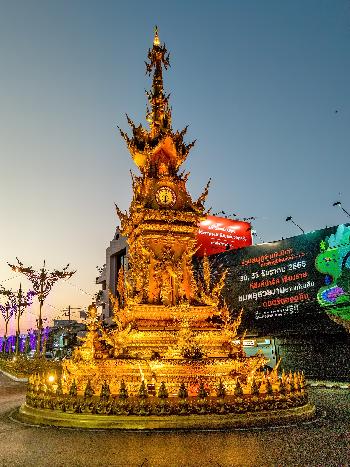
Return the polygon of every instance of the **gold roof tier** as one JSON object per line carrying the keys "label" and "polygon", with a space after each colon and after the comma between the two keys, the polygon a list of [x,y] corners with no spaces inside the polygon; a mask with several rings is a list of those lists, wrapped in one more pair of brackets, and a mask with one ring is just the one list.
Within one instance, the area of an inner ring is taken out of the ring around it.
{"label": "gold roof tier", "polygon": [[[184,316],[184,312],[181,306],[169,306],[165,307],[162,305],[149,305],[151,304],[144,305],[132,305],[128,307],[128,312],[131,320],[139,321],[138,320],[170,321],[172,322],[175,329],[180,326],[175,324]],[[186,309],[185,313],[198,322],[206,320],[219,313],[218,312],[217,308],[213,306],[203,306],[191,306]]]}
{"label": "gold roof tier", "polygon": [[191,212],[181,212],[174,210],[145,210],[143,211],[133,212],[132,216],[122,219],[122,232],[129,237],[138,235],[142,231],[150,231],[154,232],[159,231],[160,235],[164,233],[164,231],[169,231],[169,224],[171,224],[171,232],[183,234],[190,233],[191,237],[194,239],[198,231],[197,221],[199,216]]}
{"label": "gold roof tier", "polygon": [[[165,164],[173,171],[177,171],[184,161],[185,161],[190,150],[193,146],[194,142],[184,145],[183,138],[186,131],[167,134],[160,139],[159,138],[153,139],[146,130],[135,127],[132,121],[127,119],[133,130],[133,138],[129,138],[123,131],[122,134],[127,143],[130,152],[135,163],[143,174],[149,174],[156,169],[158,164]],[[163,173],[160,171],[160,175]]]}
{"label": "gold roof tier", "polygon": [[63,367],[63,392],[68,393],[74,379],[79,394],[83,395],[87,380],[89,380],[96,394],[103,381],[108,381],[111,392],[118,395],[120,380],[124,380],[130,395],[137,394],[141,381],[145,380],[155,384],[159,387],[160,382],[165,382],[169,390],[174,389],[177,394],[179,385],[182,381],[187,385],[193,384],[200,380],[205,381],[213,394],[217,386],[217,381],[222,379],[229,393],[233,394],[236,382],[235,374],[245,378],[259,366],[264,363],[264,356],[257,359],[249,359],[245,361],[235,360],[231,358],[209,358],[190,362],[185,360],[171,359],[160,359],[142,360],[138,359],[96,360],[93,367],[90,362],[83,362],[65,361]]}

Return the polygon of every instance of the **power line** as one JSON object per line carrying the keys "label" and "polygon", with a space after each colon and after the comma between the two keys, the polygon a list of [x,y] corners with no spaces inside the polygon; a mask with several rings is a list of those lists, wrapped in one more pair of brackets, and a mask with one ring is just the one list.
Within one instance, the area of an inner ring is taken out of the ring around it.
{"label": "power line", "polygon": [[15,275],[10,277],[10,278],[0,281],[0,283],[8,282],[9,281],[19,276],[19,274],[15,274]]}
{"label": "power line", "polygon": [[68,280],[65,280],[66,283],[72,287],[76,288],[78,290],[84,294],[89,296],[92,297],[94,296],[94,293],[89,293],[87,292],[77,285],[71,282],[68,282]]}

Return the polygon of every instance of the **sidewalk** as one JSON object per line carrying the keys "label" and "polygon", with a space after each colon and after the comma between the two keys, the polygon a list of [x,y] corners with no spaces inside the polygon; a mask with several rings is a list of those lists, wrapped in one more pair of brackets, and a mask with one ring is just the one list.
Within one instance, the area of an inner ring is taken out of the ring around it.
{"label": "sidewalk", "polygon": [[350,389],[350,382],[345,382],[329,381],[325,381],[307,380],[306,382],[306,386],[309,387],[314,387],[332,389]]}

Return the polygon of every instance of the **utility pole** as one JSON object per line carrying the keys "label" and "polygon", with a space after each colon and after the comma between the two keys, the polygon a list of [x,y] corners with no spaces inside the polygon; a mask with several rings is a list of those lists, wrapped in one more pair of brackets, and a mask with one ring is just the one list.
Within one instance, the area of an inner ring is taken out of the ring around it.
{"label": "utility pole", "polygon": [[293,216],[289,216],[286,218],[286,222],[291,221],[294,225],[300,229],[303,234],[305,234],[305,232],[303,228],[301,226],[294,222],[293,218],[291,217]]}
{"label": "utility pole", "polygon": [[66,330],[64,334],[65,338],[64,339],[64,347],[66,347],[66,352],[71,345],[72,345],[72,341],[73,331],[71,327],[71,314],[72,310],[81,310],[81,307],[72,307],[68,304],[68,308],[64,310],[61,310],[64,312],[63,315],[68,317],[68,326],[63,326]]}
{"label": "utility pole", "polygon": [[63,310],[64,314],[64,316],[68,316],[69,325],[70,325],[71,319],[71,310],[81,310],[81,307],[71,307],[69,304],[68,309]]}

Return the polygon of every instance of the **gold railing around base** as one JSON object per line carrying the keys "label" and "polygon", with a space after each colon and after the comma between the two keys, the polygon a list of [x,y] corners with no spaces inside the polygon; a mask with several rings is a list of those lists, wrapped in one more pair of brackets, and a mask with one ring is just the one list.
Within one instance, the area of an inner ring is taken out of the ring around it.
{"label": "gold railing around base", "polygon": [[[315,414],[315,406],[308,404],[299,407],[239,413],[223,413],[211,412],[210,416],[204,413],[181,413],[174,414],[170,413],[156,414],[149,413],[147,404],[139,406],[142,410],[142,414],[147,416],[134,415],[129,412],[114,414],[112,410],[109,414],[99,414],[68,412],[38,408],[34,408],[24,404],[14,416],[22,422],[40,425],[92,429],[146,430],[208,430],[262,427],[304,422],[312,419]],[[188,404],[193,407],[192,403]]]}
{"label": "gold railing around base", "polygon": [[136,415],[140,416],[159,415],[219,414],[234,414],[273,410],[280,410],[307,405],[307,394],[299,392],[282,395],[250,395],[217,397],[213,396],[205,397],[160,397],[144,395],[136,397],[100,396],[87,397],[75,395],[63,394],[59,396],[52,394],[27,392],[26,404],[30,407],[79,414],[116,415]]}
{"label": "gold railing around base", "polygon": [[129,393],[127,386],[122,379],[118,393],[112,393],[109,384],[104,380],[99,395],[97,395],[89,380],[83,392],[79,391],[74,379],[68,390],[63,391],[60,378],[57,385],[51,387],[46,375],[38,375],[30,377],[25,403],[20,409],[16,417],[25,422],[56,426],[96,428],[143,429],[211,429],[258,426],[293,422],[312,418],[316,408],[308,403],[307,396],[301,375],[296,385],[292,379],[288,384],[282,379],[275,385],[267,384],[263,393],[253,379],[248,394],[247,387],[242,388],[238,380],[233,393],[229,393],[221,381],[216,389],[216,394],[210,392],[202,380],[195,395],[191,395],[186,384],[182,382],[176,394],[170,394],[164,382],[157,387],[142,380],[137,392]]}

